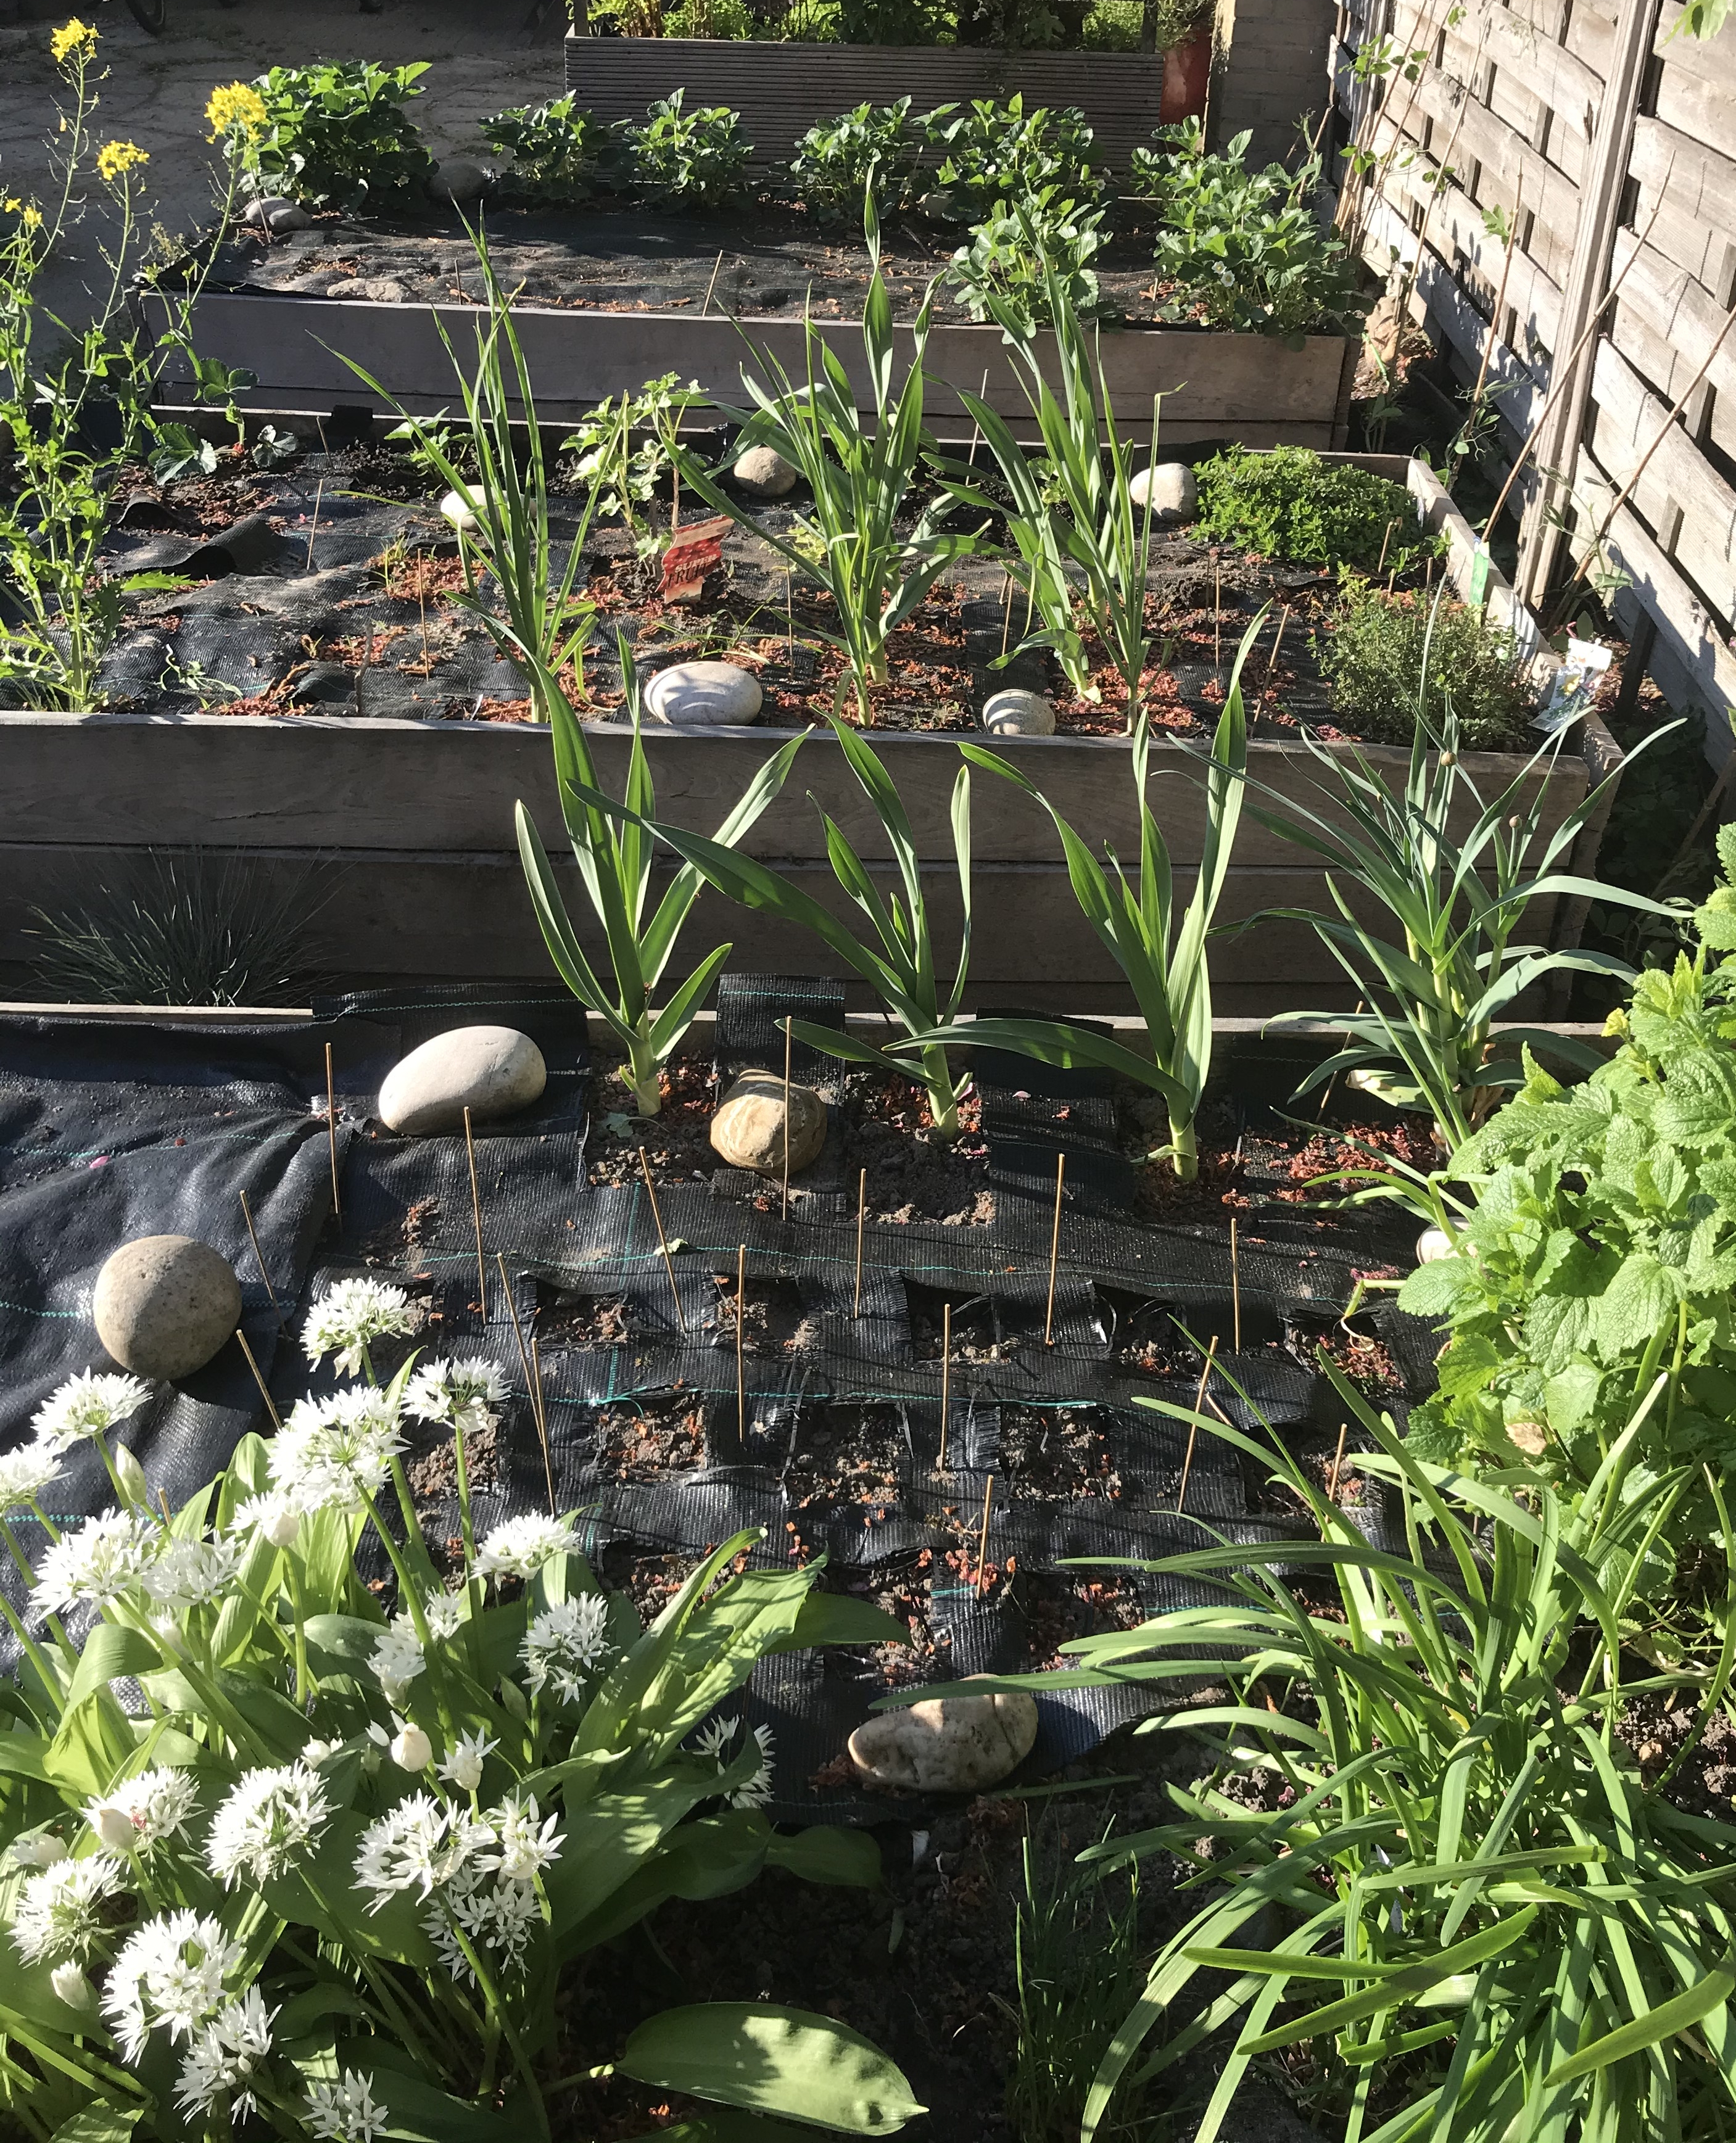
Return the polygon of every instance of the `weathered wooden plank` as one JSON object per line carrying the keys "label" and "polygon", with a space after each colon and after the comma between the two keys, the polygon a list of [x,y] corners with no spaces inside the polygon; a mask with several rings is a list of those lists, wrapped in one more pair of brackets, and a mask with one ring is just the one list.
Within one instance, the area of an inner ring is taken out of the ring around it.
{"label": "weathered wooden plank", "polygon": [[[383,412],[393,404],[368,389],[343,359],[359,364],[411,413],[433,414],[452,405],[454,373],[436,323],[444,324],[461,358],[472,349],[477,309],[299,298],[287,294],[206,293],[195,304],[191,332],[201,357],[254,371],[260,384],[239,397],[244,408],[267,410],[364,403]],[[1298,434],[1333,428],[1348,348],[1343,337],[1313,337],[1293,351],[1266,337],[1136,328],[1105,333],[1099,345],[1111,397],[1132,428],[1149,423],[1153,395],[1164,393],[1163,435],[1178,442],[1227,433],[1246,438],[1250,424],[1279,435],[1275,443],[1336,443]],[[804,329],[800,319],[710,319],[681,314],[616,313],[519,306],[513,314],[542,415],[551,423],[570,421],[606,397],[640,389],[645,379],[671,370],[725,406],[741,405],[743,364],[762,371],[768,354],[796,377],[805,376]],[[937,326],[927,343],[930,417],[966,420],[957,387],[977,391],[987,374],[987,401],[1007,417],[1029,417],[1028,402],[999,330],[992,327]],[[873,403],[858,324],[820,322],[823,338],[843,364],[863,407]],[[895,330],[895,369],[909,363],[914,348],[908,329]],[[171,364],[165,373],[164,399],[185,393],[188,384]]]}
{"label": "weathered wooden plank", "polygon": [[566,44],[566,87],[604,121],[640,118],[651,101],[685,88],[688,106],[722,103],[739,111],[759,166],[785,163],[807,128],[864,101],[888,102],[908,94],[918,111],[949,102],[1022,95],[1027,104],[1081,108],[1112,170],[1125,171],[1132,149],[1147,142],[1160,118],[1165,68],[1162,55],[1136,53],[1013,53],[994,47],[867,47],[694,39],[599,38],[574,35]]}
{"label": "weathered wooden plank", "polygon": [[[1731,710],[1736,707],[1736,658],[1709,611],[1677,568],[1662,552],[1630,506],[1619,510],[1606,543],[1612,561],[1632,583],[1618,600],[1619,606],[1638,605],[1657,626],[1660,651],[1674,663],[1693,701],[1706,716],[1707,755],[1714,766],[1721,766],[1732,751]],[[1679,706],[1684,703],[1672,694],[1671,705]]]}
{"label": "weathered wooden plank", "polygon": [[1614,269],[1623,279],[1610,324],[1611,340],[1668,406],[1672,406],[1689,390],[1710,349],[1715,352],[1705,382],[1714,391],[1710,437],[1727,451],[1736,450],[1736,339],[1716,346],[1729,314],[1699,281],[1630,230],[1617,234]]}
{"label": "weathered wooden plank", "polygon": [[1736,279],[1736,161],[1644,115],[1637,120],[1629,176],[1637,181],[1638,196],[1632,219],[1635,230],[1649,230],[1649,243],[1715,294]]}
{"label": "weathered wooden plank", "polygon": [[[515,856],[449,854],[425,851],[349,853],[329,874],[329,927],[347,973],[547,977],[551,972]],[[1072,899],[1063,867],[981,866],[974,879],[972,953],[972,1002],[1036,986],[1061,996],[1072,987],[1115,989],[1120,974]],[[734,969],[844,976],[850,971],[814,933],[772,916],[744,910],[706,890],[695,907],[670,964],[671,977],[726,942]],[[1308,924],[1274,919],[1214,944],[1213,977],[1224,987],[1260,991],[1269,1010],[1303,1008],[1343,975]],[[22,847],[0,842],[0,963],[27,963],[37,948],[22,931],[30,906],[80,898],[92,883],[114,878],[138,852],[110,846]],[[1320,876],[1312,870],[1232,869],[1218,912],[1223,924],[1241,923],[1269,908],[1328,905]],[[281,887],[285,900],[318,901],[322,888],[303,849],[276,848],[240,851],[235,864],[267,889]],[[923,874],[941,972],[956,968],[962,918],[956,878],[938,868]],[[824,863],[786,864],[789,876],[831,913],[861,923]],[[581,941],[601,959],[606,953],[572,866],[556,861]],[[1526,937],[1548,942],[1553,903],[1541,903],[1527,919]],[[1193,873],[1177,873],[1179,897],[1191,893]],[[877,872],[890,893],[898,883],[884,867]]]}
{"label": "weathered wooden plank", "polygon": [[[554,847],[561,824],[547,731],[530,726],[304,717],[250,718],[0,715],[0,740],[9,776],[0,800],[0,842],[56,845],[88,839],[92,825],[128,824],[143,842],[266,849],[479,853],[511,850],[513,804],[522,798]],[[833,738],[815,736],[804,747],[790,782],[744,842],[746,852],[778,859],[824,857],[823,808],[868,857],[889,857],[883,832]],[[1136,854],[1138,834],[1127,745],[1112,738],[1016,740],[1001,747],[1091,839]],[[755,730],[695,736],[652,730],[644,735],[660,815],[691,830],[713,831],[779,740]],[[951,858],[950,799],[960,763],[953,740],[940,735],[889,733],[877,740],[911,816],[920,854],[938,862]],[[1047,815],[1012,784],[980,774],[973,783],[974,854],[987,864],[1059,859],[1061,850]],[[1206,822],[1196,763],[1175,746],[1155,747],[1152,799],[1178,862],[1198,858]],[[1255,740],[1249,755],[1253,777],[1275,795],[1313,806],[1321,774],[1303,745]],[[600,775],[612,794],[622,793],[630,736],[619,725],[587,730]],[[1293,861],[1296,853],[1247,818],[1237,854],[1248,865]],[[1547,817],[1552,827],[1585,794],[1584,766],[1570,756],[1556,769]],[[1491,795],[1518,771],[1511,755],[1467,755],[1466,767]],[[1399,782],[1407,755],[1394,747],[1365,747],[1368,758]]]}

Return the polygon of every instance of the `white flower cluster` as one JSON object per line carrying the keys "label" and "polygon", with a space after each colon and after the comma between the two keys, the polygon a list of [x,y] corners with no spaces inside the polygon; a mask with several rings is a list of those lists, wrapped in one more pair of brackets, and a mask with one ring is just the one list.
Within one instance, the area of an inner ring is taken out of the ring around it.
{"label": "white flower cluster", "polygon": [[255,1769],[245,1772],[216,1811],[205,1849],[210,1873],[232,1889],[242,1878],[256,1889],[285,1870],[302,1852],[314,1844],[330,1814],[330,1804],[320,1777],[306,1762],[299,1760],[286,1766]]}
{"label": "white flower cluster", "polygon": [[346,2069],[336,2082],[315,2081],[309,2086],[305,2122],[309,2134],[319,2143],[371,2143],[384,2126],[388,2115],[372,2098],[371,2079]]}
{"label": "white flower cluster", "polygon": [[507,1520],[493,1528],[482,1542],[475,1563],[475,1575],[484,1581],[507,1576],[528,1581],[547,1563],[557,1557],[577,1552],[581,1545],[578,1534],[563,1522],[530,1512]]}
{"label": "white flower cluster", "polygon": [[122,1863],[107,1853],[82,1858],[59,1858],[28,1878],[21,1888],[11,1928],[13,1943],[25,1963],[85,1960],[104,1927],[101,1905],[119,1893],[122,1882]]}
{"label": "white flower cluster", "polygon": [[395,1710],[403,1708],[411,1682],[423,1671],[427,1661],[411,1616],[399,1613],[374,1645],[368,1663],[378,1679],[388,1702]]}
{"label": "white flower cluster", "polygon": [[[759,1808],[770,1801],[775,1740],[771,1727],[763,1725],[754,1728],[749,1739],[759,1748],[760,1760],[758,1767],[747,1780],[724,1796],[730,1805],[740,1809]],[[696,1742],[696,1752],[716,1762],[721,1770],[730,1764],[730,1745],[735,1740],[742,1723],[739,1719],[715,1721],[700,1731]]]}
{"label": "white flower cluster", "polygon": [[[532,1932],[542,1917],[537,1880],[562,1849],[556,1817],[542,1817],[534,1798],[512,1796],[478,1815],[454,1802],[424,1792],[411,1795],[368,1827],[360,1843],[354,1871],[359,1888],[373,1893],[376,1912],[390,1896],[411,1890],[432,1906],[423,1923],[454,1978],[475,1978],[474,1965],[465,1948],[487,1956],[491,1970],[521,1971]],[[469,1769],[462,1743],[448,1769]],[[480,1776],[480,1754],[475,1754],[476,1776]]]}
{"label": "white flower cluster", "polygon": [[456,1360],[438,1359],[420,1366],[411,1377],[405,1394],[405,1410],[412,1418],[434,1424],[451,1423],[467,1436],[476,1436],[493,1425],[498,1418],[492,1408],[507,1396],[507,1385],[497,1367],[479,1357]]}
{"label": "white flower cluster", "polygon": [[350,1512],[360,1508],[363,1497],[375,1495],[388,1478],[392,1458],[403,1448],[396,1413],[383,1393],[356,1386],[319,1400],[299,1400],[268,1448],[274,1495],[303,1517],[331,1506]]}
{"label": "white flower cluster", "polygon": [[36,1563],[37,1581],[32,1594],[32,1605],[46,1613],[63,1612],[81,1603],[100,1607],[138,1589],[166,1538],[161,1527],[141,1512],[111,1510],[87,1519],[76,1532],[67,1532],[45,1549]]}
{"label": "white flower cluster", "polygon": [[533,1695],[548,1685],[563,1703],[578,1703],[586,1695],[590,1678],[611,1648],[606,1636],[607,1607],[601,1595],[586,1594],[555,1603],[531,1620],[520,1652]]}
{"label": "white flower cluster", "polygon": [[304,1324],[303,1342],[309,1362],[316,1365],[328,1354],[333,1354],[339,1373],[354,1376],[362,1368],[368,1345],[381,1337],[405,1335],[413,1329],[417,1315],[408,1294],[401,1289],[364,1277],[334,1282],[310,1306]]}
{"label": "white flower cluster", "polygon": [[215,1918],[185,1908],[156,1917],[130,1936],[116,1957],[103,1999],[102,2010],[127,2065],[136,2066],[153,2029],[167,2029],[172,2039],[190,2038],[219,2018],[230,2002],[224,1982],[241,1962],[245,1952]]}
{"label": "white flower cluster", "polygon": [[250,2086],[253,2076],[270,2051],[273,2012],[268,2012],[257,1987],[250,1987],[241,1997],[226,2002],[193,2033],[176,2080],[177,2108],[186,2116],[205,2114],[229,2093],[239,2094],[228,2101],[230,2121],[255,2111],[255,2101]]}
{"label": "white flower cluster", "polygon": [[62,1455],[81,1439],[96,1439],[142,1407],[151,1397],[150,1386],[131,1376],[87,1371],[63,1382],[38,1408],[31,1423],[35,1441],[0,1456],[0,1519],[32,1510],[49,1487],[62,1477]]}
{"label": "white flower cluster", "polygon": [[156,1844],[181,1833],[197,1798],[197,1779],[187,1771],[155,1767],[116,1784],[107,1794],[91,1799],[87,1805],[87,1821],[102,1844],[112,1852],[149,1853]]}

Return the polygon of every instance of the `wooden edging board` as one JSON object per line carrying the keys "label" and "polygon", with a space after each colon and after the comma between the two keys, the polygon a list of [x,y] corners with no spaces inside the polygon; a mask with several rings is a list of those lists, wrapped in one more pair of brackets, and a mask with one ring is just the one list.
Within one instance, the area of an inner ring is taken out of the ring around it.
{"label": "wooden edging board", "polygon": [[[334,717],[0,713],[0,743],[9,778],[0,789],[0,971],[28,963],[30,909],[72,906],[147,850],[239,856],[284,905],[308,908],[322,964],[352,978],[546,977],[549,964],[527,898],[513,835],[513,804],[523,799],[556,856],[582,938],[599,952],[574,867],[565,858],[547,731],[535,725]],[[972,1002],[1008,997],[1113,1010],[1126,1002],[1120,973],[1076,905],[1047,814],[1010,784],[979,774],[973,784]],[[896,890],[891,852],[834,740],[815,735],[803,747],[789,783],[742,844],[841,913],[846,906],[827,859],[819,806],[834,818],[881,882]],[[1214,960],[1219,1007],[1237,1014],[1348,1007],[1345,978],[1308,924],[1270,918],[1219,942]],[[1000,746],[1090,840],[1137,856],[1138,826],[1125,739],[1062,736],[1002,740]],[[942,959],[954,959],[963,915],[952,852],[949,801],[961,761],[948,735],[889,731],[876,736],[912,821]],[[649,729],[644,736],[661,816],[710,833],[774,746],[777,734],[751,726],[700,734]],[[677,964],[728,941],[737,969],[844,973],[843,964],[808,932],[705,894],[675,953]],[[1318,864],[1245,814],[1219,917],[1239,924],[1274,908],[1328,904]],[[1194,761],[1183,745],[1157,744],[1152,794],[1185,898],[1197,868],[1205,819]],[[1548,776],[1545,824],[1558,827],[1620,756],[1594,715]],[[1323,809],[1316,763],[1303,744],[1254,738],[1251,777],[1283,800]],[[1476,541],[1429,471],[1395,457],[1372,460],[1378,472],[1407,481],[1423,519],[1448,533],[1450,571],[1461,577]],[[619,723],[587,729],[602,782],[619,794],[631,739]],[[1527,918],[1527,933],[1557,945],[1576,943],[1584,911],[1561,902]],[[1466,762],[1486,797],[1501,793],[1525,764],[1519,754],[1472,754]],[[1526,638],[1536,631],[1492,573],[1486,596],[1492,612]],[[1602,816],[1580,831],[1566,867],[1594,877]],[[1408,755],[1396,747],[1364,746],[1366,757],[1397,783]]]}

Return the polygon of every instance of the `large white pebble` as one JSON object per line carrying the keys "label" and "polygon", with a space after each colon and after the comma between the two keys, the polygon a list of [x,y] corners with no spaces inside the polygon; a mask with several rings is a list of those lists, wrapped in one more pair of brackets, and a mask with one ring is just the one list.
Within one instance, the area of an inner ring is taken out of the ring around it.
{"label": "large white pebble", "polygon": [[1035,1700],[1024,1692],[967,1695],[968,1679],[947,1694],[873,1717],[851,1735],[848,1746],[851,1759],[869,1783],[905,1792],[977,1793],[998,1782],[1017,1767],[1034,1746],[1039,1726]]}
{"label": "large white pebble", "polygon": [[[715,1112],[710,1131],[710,1145],[729,1165],[780,1177],[784,1166],[784,1082],[780,1073],[750,1069],[737,1077]],[[788,1165],[792,1174],[808,1166],[820,1153],[826,1136],[827,1113],[824,1099],[812,1087],[793,1081],[789,1088]]]}
{"label": "large white pebble", "polygon": [[1019,688],[1005,688],[992,694],[983,705],[982,721],[984,730],[992,734],[1006,735],[1049,736],[1055,734],[1056,726],[1054,708],[1046,695]]}
{"label": "large white pebble", "polygon": [[758,681],[745,669],[722,661],[703,661],[675,665],[658,672],[645,687],[643,702],[652,718],[675,727],[705,727],[751,724],[759,717],[763,697]]}
{"label": "large white pebble", "polygon": [[798,479],[798,472],[782,455],[767,444],[749,448],[737,458],[731,472],[738,486],[754,497],[774,498],[786,496],[794,487]]}
{"label": "large white pebble", "polygon": [[1425,1265],[1442,1260],[1457,1255],[1454,1247],[1444,1230],[1437,1225],[1431,1225],[1422,1231],[1417,1240],[1415,1253],[1418,1265]]}
{"label": "large white pebble", "polygon": [[1197,487],[1193,468],[1183,463],[1170,463],[1139,468],[1129,482],[1129,495],[1135,506],[1143,507],[1150,502],[1155,519],[1177,525],[1192,522],[1197,511]]}
{"label": "large white pebble", "polygon": [[378,1098],[378,1115],[388,1129],[413,1136],[461,1129],[467,1106],[474,1121],[513,1114],[537,1100],[547,1082],[545,1059],[536,1043],[521,1032],[501,1026],[477,1025],[453,1029],[429,1039],[400,1060],[384,1080]]}
{"label": "large white pebble", "polygon": [[173,1380],[187,1376],[209,1362],[239,1327],[242,1294],[235,1274],[227,1260],[207,1244],[181,1235],[162,1235],[132,1240],[112,1254],[101,1268],[95,1286],[92,1309],[97,1334],[108,1354],[123,1368],[148,1379]]}

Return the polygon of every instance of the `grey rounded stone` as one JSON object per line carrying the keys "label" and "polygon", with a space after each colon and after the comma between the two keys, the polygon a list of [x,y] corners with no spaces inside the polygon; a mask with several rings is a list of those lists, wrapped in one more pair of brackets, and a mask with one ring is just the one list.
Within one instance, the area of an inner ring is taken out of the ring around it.
{"label": "grey rounded stone", "polygon": [[754,497],[774,498],[785,496],[795,487],[799,472],[771,446],[761,445],[750,448],[737,457],[731,473],[738,486]]}
{"label": "grey rounded stone", "polygon": [[992,694],[984,704],[982,717],[983,729],[996,735],[1047,736],[1055,734],[1056,725],[1053,705],[1046,695],[1020,688],[1005,688]]}
{"label": "grey rounded stone", "polygon": [[1033,1747],[1039,1726],[1035,1700],[1024,1692],[996,1693],[974,1696],[963,1694],[973,1676],[954,1686],[953,1692],[872,1717],[849,1737],[849,1758],[870,1784],[906,1792],[975,1793],[993,1785],[1015,1769]]}
{"label": "grey rounded stone", "polygon": [[490,186],[492,176],[484,166],[469,158],[457,156],[439,161],[431,189],[436,195],[461,205],[478,199]]}
{"label": "grey rounded stone", "polygon": [[1185,463],[1170,463],[1139,468],[1129,483],[1129,497],[1136,507],[1143,507],[1150,501],[1155,519],[1178,526],[1192,522],[1197,512],[1197,486],[1193,469]]}
{"label": "grey rounded stone", "polygon": [[762,702],[761,687],[749,671],[722,661],[703,661],[675,665],[657,673],[646,686],[644,697],[646,711],[655,719],[676,727],[749,725],[758,718]]}
{"label": "grey rounded stone", "polygon": [[380,303],[402,303],[406,299],[407,293],[403,285],[392,278],[343,278],[328,285],[324,294],[328,298],[364,299]]}
{"label": "grey rounded stone", "polygon": [[311,229],[314,220],[308,210],[298,204],[287,202],[272,208],[266,219],[269,229],[274,235],[284,235]]}
{"label": "grey rounded stone", "polygon": [[97,1334],[107,1353],[123,1368],[146,1379],[174,1380],[187,1376],[209,1362],[240,1325],[242,1294],[235,1271],[220,1253],[198,1240],[176,1234],[137,1238],[116,1250],[101,1268],[91,1305]]}
{"label": "grey rounded stone", "polygon": [[402,1058],[383,1081],[377,1103],[379,1119],[392,1131],[417,1136],[461,1129],[467,1106],[474,1121],[509,1115],[527,1107],[543,1093],[547,1069],[542,1052],[532,1039],[518,1031],[502,1026],[477,1025],[453,1029],[431,1038]]}
{"label": "grey rounded stone", "polygon": [[[256,228],[270,228],[272,216],[297,206],[287,195],[258,196],[249,202],[241,214],[244,223]],[[304,222],[312,222],[303,210]]]}
{"label": "grey rounded stone", "polygon": [[[744,1072],[734,1081],[715,1112],[710,1131],[710,1144],[727,1164],[781,1179],[784,1166],[784,1083],[781,1073],[754,1069]],[[789,1090],[788,1167],[793,1175],[818,1157],[826,1137],[827,1111],[823,1098],[812,1087],[792,1081]]]}

